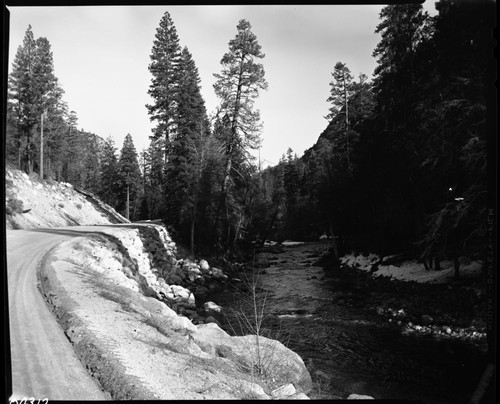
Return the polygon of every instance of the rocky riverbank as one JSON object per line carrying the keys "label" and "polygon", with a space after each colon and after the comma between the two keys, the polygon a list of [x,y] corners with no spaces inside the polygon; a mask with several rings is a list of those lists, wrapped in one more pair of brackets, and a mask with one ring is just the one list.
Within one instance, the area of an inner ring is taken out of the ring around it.
{"label": "rocky riverbank", "polygon": [[[262,328],[278,338],[303,358],[312,377],[313,385],[310,398],[344,399],[353,393],[372,396],[377,399],[422,400],[427,403],[466,403],[476,387],[488,361],[485,329],[486,301],[482,277],[464,277],[461,281],[436,284],[400,281],[381,276],[374,277],[371,272],[350,265],[327,266],[329,244],[317,242],[285,246],[274,246],[262,249],[241,273],[240,278],[249,278],[256,273],[260,283],[259,297],[266,297],[266,318]],[[240,302],[247,291],[239,287],[227,293],[221,301],[226,307],[241,310]]]}

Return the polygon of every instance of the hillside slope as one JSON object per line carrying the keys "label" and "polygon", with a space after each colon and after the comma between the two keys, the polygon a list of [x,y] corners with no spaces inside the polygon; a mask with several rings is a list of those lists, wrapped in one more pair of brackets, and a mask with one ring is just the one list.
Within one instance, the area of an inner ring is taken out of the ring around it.
{"label": "hillside slope", "polygon": [[71,184],[46,180],[41,182],[36,174],[31,176],[17,169],[6,167],[5,181],[6,203],[6,229],[31,229],[45,227],[58,227],[80,225],[95,225],[125,223],[130,223],[127,219],[116,212],[108,205],[100,201],[91,194],[74,188]]}

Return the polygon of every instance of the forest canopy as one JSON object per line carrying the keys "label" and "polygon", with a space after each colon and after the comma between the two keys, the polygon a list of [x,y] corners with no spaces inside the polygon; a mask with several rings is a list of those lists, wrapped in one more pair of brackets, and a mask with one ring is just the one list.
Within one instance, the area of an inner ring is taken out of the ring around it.
{"label": "forest canopy", "polygon": [[488,149],[492,115],[491,94],[494,80],[492,63],[494,2],[436,1],[437,15],[430,17],[419,4],[394,4],[383,7],[375,31],[381,38],[372,53],[377,62],[372,81],[363,72],[355,78],[345,61],[333,59],[330,92],[326,127],[312,147],[299,157],[289,148],[277,165],[262,169],[252,156],[252,150],[259,149],[262,124],[255,102],[268,85],[265,76],[265,55],[248,19],[237,22],[233,39],[229,38],[227,52],[220,56],[220,71],[215,73],[214,91],[220,104],[209,116],[200,89],[200,79],[196,63],[187,46],[183,46],[168,11],[161,17],[151,49],[149,69],[152,79],[148,90],[153,103],[145,106],[154,125],[148,148],[138,152],[129,133],[119,151],[113,141],[77,128],[77,115],[63,100],[64,92],[55,75],[51,47],[48,38],[36,38],[30,25],[16,53],[9,78],[5,147],[6,161],[31,174],[36,172],[46,180],[66,181],[94,193],[132,220],[161,219],[193,255],[200,251],[230,252],[254,240],[317,240],[322,234],[331,238],[337,256],[351,250],[389,254],[405,251],[424,260],[464,257],[485,257],[487,244],[488,188]]}

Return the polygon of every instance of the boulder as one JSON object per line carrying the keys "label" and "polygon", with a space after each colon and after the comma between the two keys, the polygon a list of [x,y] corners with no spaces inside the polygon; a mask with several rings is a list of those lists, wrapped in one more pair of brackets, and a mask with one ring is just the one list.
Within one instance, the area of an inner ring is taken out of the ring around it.
{"label": "boulder", "polygon": [[182,283],[182,277],[181,277],[175,273],[171,273],[173,274],[168,275],[168,280],[170,284],[178,285]]}
{"label": "boulder", "polygon": [[211,269],[213,277],[217,279],[226,280],[228,277],[224,274],[222,270],[218,268],[212,267],[212,269]]}
{"label": "boulder", "polygon": [[177,315],[175,316],[169,317],[169,326],[175,331],[179,331],[186,330],[190,332],[196,332],[197,330],[197,326],[192,323],[187,317]]}
{"label": "boulder", "polygon": [[167,285],[168,286],[159,287],[158,289],[158,293],[165,299],[170,300],[174,300],[177,298],[176,297],[171,287],[172,285],[171,286]]}
{"label": "boulder", "polygon": [[217,354],[219,346],[230,346],[229,340],[231,337],[215,323],[209,323],[207,324],[201,324],[197,326],[197,331],[191,335],[193,339],[200,347],[204,351],[212,355],[214,357],[221,356]]}
{"label": "boulder", "polygon": [[170,288],[175,297],[179,299],[180,300],[188,300],[191,294],[191,292],[187,289],[179,285],[170,285]]}
{"label": "boulder", "polygon": [[174,310],[173,310],[168,306],[160,301],[152,297],[144,297],[145,301],[147,302],[147,306],[149,310],[150,311],[164,316],[171,317],[176,316],[176,314]]}
{"label": "boulder", "polygon": [[188,278],[191,282],[195,282],[199,277],[200,279],[200,275],[194,274],[196,273],[189,272],[187,276],[188,276]]}
{"label": "boulder", "polygon": [[363,399],[361,400],[368,399],[374,399],[373,397],[366,395],[356,394],[352,393],[354,394],[350,394],[347,398],[348,400],[359,399]]}
{"label": "boulder", "polygon": [[218,305],[215,303],[211,301],[208,301],[203,304],[202,308],[205,313],[209,315],[218,314],[219,314],[222,312],[222,308]]}
{"label": "boulder", "polygon": [[278,341],[258,336],[258,350],[257,346],[257,337],[253,335],[241,336],[230,336],[215,323],[197,325],[197,331],[191,335],[200,348],[214,357],[223,357],[239,364],[240,367],[251,369],[256,365],[260,365],[269,377],[283,385],[292,384],[298,392],[308,393],[312,387],[312,380],[300,356],[286,347]]}
{"label": "boulder", "polygon": [[210,269],[210,267],[207,261],[203,259],[201,260],[200,260],[198,264],[200,269],[203,273],[208,273],[208,272]]}
{"label": "boulder", "polygon": [[[231,337],[235,354],[240,357],[241,362],[253,365],[259,362],[271,379],[275,379],[283,384],[292,383],[298,392],[302,392],[306,394],[312,389],[312,380],[301,357],[296,353],[287,348],[281,342],[260,336],[258,339],[259,349],[257,350],[257,338],[254,334],[241,337]],[[257,355],[258,350],[260,352],[260,361]]]}
{"label": "boulder", "polygon": [[205,320],[206,323],[214,323],[218,325],[220,325],[220,324],[217,319],[216,319],[212,316],[208,316]]}

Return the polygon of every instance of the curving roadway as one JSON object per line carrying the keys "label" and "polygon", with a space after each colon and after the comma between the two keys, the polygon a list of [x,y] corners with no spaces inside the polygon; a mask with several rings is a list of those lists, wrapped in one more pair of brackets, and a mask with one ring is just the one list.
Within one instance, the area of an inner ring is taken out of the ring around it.
{"label": "curving roadway", "polygon": [[95,380],[89,375],[77,357],[73,349],[53,315],[49,310],[37,286],[37,271],[47,253],[57,245],[71,237],[82,236],[81,232],[97,231],[98,227],[92,228],[86,227],[74,228],[40,231],[15,230],[6,232],[8,292],[12,382],[12,399],[32,398],[36,400],[102,400],[110,400],[109,394],[102,391]]}

